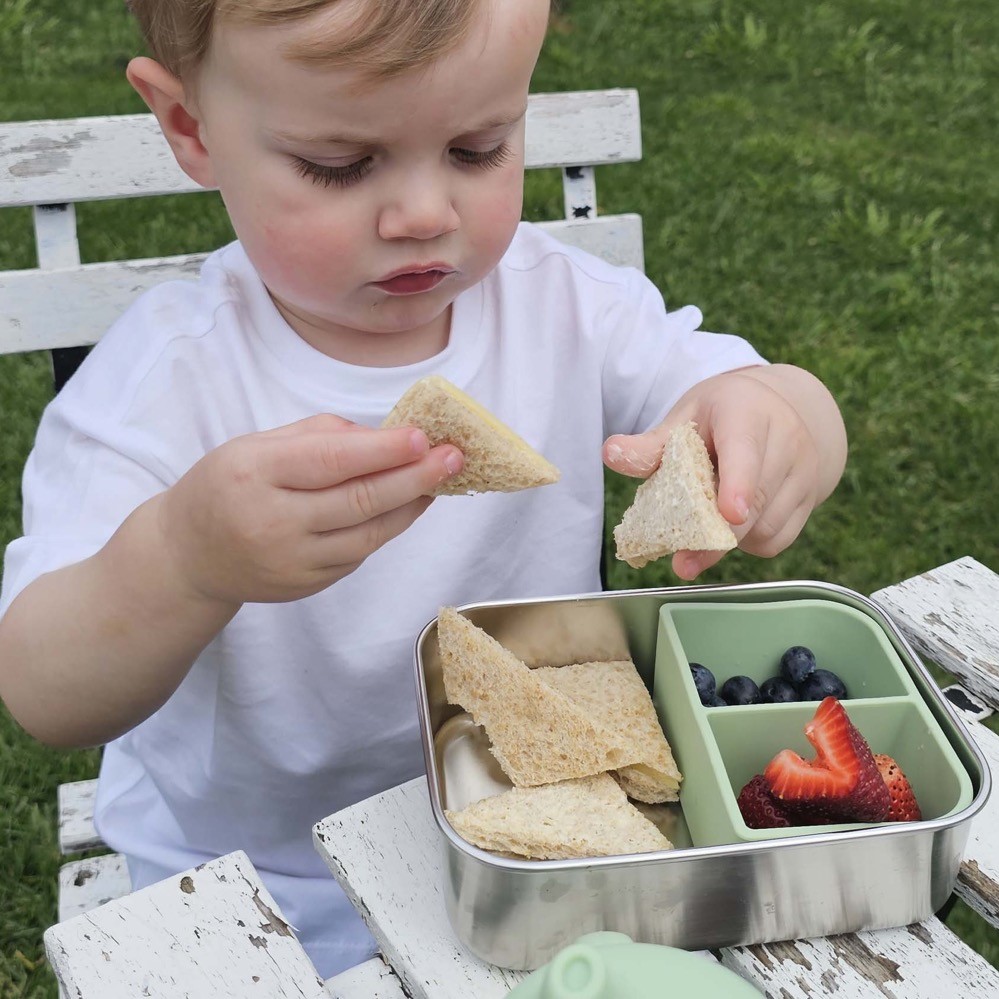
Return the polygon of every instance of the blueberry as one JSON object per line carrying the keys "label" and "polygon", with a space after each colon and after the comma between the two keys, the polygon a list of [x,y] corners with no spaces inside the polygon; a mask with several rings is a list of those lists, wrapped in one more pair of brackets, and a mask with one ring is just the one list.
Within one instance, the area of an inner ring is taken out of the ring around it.
{"label": "blueberry", "polygon": [[726,680],[722,685],[718,694],[727,705],[746,705],[760,703],[760,691],[755,681],[744,675],[736,675]]}
{"label": "blueberry", "polygon": [[727,702],[725,701],[719,696],[716,693],[711,699],[711,700],[705,703],[705,706],[720,707],[727,706]]}
{"label": "blueberry", "polygon": [[819,701],[831,696],[841,700],[848,697],[846,686],[834,672],[817,667],[798,687],[798,692],[802,701]]}
{"label": "blueberry", "polygon": [[780,675],[792,684],[799,685],[816,669],[815,657],[811,650],[803,646],[794,646],[787,649],[780,658]]}
{"label": "blueberry", "polygon": [[697,662],[690,662],[689,667],[701,704],[709,705],[716,696],[716,678],[708,668]]}
{"label": "blueberry", "polygon": [[760,686],[761,703],[777,703],[796,702],[801,699],[795,686],[783,677],[773,676],[764,681]]}

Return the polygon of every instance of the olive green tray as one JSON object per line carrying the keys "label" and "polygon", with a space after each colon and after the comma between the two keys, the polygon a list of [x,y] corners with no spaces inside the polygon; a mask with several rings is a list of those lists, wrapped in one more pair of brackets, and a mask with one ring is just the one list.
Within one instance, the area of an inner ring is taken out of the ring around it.
{"label": "olive green tray", "polygon": [[809,759],[816,755],[803,732],[818,706],[818,701],[705,708],[700,702],[688,665],[693,660],[713,670],[719,686],[730,676],[744,673],[758,683],[777,673],[781,654],[792,645],[805,645],[815,653],[818,666],[836,671],[849,691],[842,705],[873,751],[892,756],[909,779],[924,819],[942,818],[968,807],[974,795],[970,777],[889,639],[871,615],[833,600],[806,599],[755,604],[714,602],[667,603],[661,606],[652,697],[684,778],[680,801],[692,846],[700,847],[865,828],[873,823],[801,826],[755,830],[745,825],[736,801],[740,789],[782,749],[788,748]]}

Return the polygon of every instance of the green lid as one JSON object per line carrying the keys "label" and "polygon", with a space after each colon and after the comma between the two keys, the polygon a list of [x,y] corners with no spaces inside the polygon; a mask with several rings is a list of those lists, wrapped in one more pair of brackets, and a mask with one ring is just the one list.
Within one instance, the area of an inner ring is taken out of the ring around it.
{"label": "green lid", "polygon": [[659,999],[666,994],[672,999],[758,999],[762,993],[732,971],[697,954],[666,946],[633,942],[626,934],[614,932],[598,932],[585,935],[559,952],[550,963],[537,970],[509,993],[507,999]]}

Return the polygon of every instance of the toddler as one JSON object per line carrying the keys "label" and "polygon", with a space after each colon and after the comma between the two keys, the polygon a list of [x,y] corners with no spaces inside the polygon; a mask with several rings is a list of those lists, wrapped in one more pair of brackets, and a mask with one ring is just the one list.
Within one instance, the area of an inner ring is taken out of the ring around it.
{"label": "toddler", "polygon": [[[27,732],[56,746],[105,745],[95,819],[107,844],[126,855],[136,888],[236,849],[245,849],[325,978],[370,956],[373,941],[310,843],[316,820],[423,772],[411,661],[414,638],[441,605],[599,590],[604,464],[623,474],[649,475],[671,425],[693,419],[720,465],[720,508],[748,552],[770,557],[787,546],[840,478],[846,439],[837,406],[817,379],[796,367],[766,364],[744,339],[699,331],[701,313],[691,306],[670,312],[642,273],[605,264],[521,222],[526,97],[549,15],[549,0],[131,0],[154,58],[134,58],[127,76],[155,114],[180,166],[200,185],[219,188],[238,239],[209,256],[197,282],[169,282],[140,297],[113,326],[44,414],[24,475],[24,535],[6,550],[0,617],[0,695]],[[409,385],[430,372],[445,376],[510,425],[562,471],[559,484],[519,493],[427,498],[463,461],[455,446],[432,447],[415,428],[377,429]],[[685,551],[673,557],[676,573],[690,580],[721,556]]]}

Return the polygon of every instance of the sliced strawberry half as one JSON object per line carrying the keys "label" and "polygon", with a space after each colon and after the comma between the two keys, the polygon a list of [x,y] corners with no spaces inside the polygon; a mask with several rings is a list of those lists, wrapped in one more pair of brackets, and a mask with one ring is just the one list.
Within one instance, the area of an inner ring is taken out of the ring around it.
{"label": "sliced strawberry half", "polygon": [[890,794],[890,807],[885,817],[887,821],[917,821],[922,819],[921,812],[910,783],[895,760],[887,754],[874,754],[874,760]]}
{"label": "sliced strawberry half", "polygon": [[807,761],[791,750],[783,750],[774,757],[763,772],[772,795],[784,803],[797,816],[814,814],[814,821],[834,819],[863,822],[883,820],[890,806],[890,795],[867,743],[849,719],[843,706],[836,698],[828,697],[821,702],[813,717],[805,726],[805,735],[816,751],[815,760]]}
{"label": "sliced strawberry half", "polygon": [[789,827],[791,823],[780,802],[776,801],[770,793],[767,783],[762,775],[755,775],[741,790],[736,801],[745,823],[750,829],[761,829]]}

